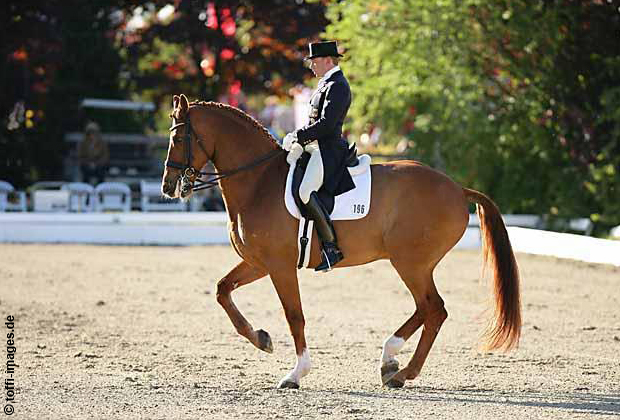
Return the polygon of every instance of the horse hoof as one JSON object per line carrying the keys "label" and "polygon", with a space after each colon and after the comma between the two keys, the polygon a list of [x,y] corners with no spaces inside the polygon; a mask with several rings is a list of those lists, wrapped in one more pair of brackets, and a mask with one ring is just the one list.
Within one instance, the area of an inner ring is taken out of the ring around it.
{"label": "horse hoof", "polygon": [[258,344],[259,342],[258,348],[268,353],[273,353],[273,345],[269,333],[268,333],[262,329],[257,331],[258,339]]}
{"label": "horse hoof", "polygon": [[299,384],[289,380],[283,380],[278,384],[278,388],[281,389],[298,389],[300,388]]}
{"label": "horse hoof", "polygon": [[389,380],[398,372],[399,368],[399,363],[396,359],[385,364],[381,367],[381,377],[383,385],[386,385]]}
{"label": "horse hoof", "polygon": [[389,388],[393,388],[393,389],[397,388],[401,388],[404,386],[405,382],[399,379],[392,377],[394,378],[389,379],[384,385],[388,387]]}

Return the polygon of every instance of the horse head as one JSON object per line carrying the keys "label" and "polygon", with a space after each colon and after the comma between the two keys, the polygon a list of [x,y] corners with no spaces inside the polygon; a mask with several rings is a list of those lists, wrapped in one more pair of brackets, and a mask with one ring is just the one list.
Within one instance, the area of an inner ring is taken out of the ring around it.
{"label": "horse head", "polygon": [[202,168],[212,157],[215,145],[208,142],[205,137],[199,137],[194,124],[199,122],[201,115],[191,111],[196,108],[190,108],[189,103],[186,96],[182,94],[173,96],[173,110],[170,116],[172,123],[169,144],[162,181],[162,194],[169,198],[177,198],[186,199],[191,196],[193,185],[199,175]]}

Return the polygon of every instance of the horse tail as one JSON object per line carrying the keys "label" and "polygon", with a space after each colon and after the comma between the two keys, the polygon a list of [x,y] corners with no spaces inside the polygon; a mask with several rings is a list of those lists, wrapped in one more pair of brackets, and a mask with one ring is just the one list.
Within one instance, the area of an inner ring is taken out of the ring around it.
{"label": "horse tail", "polygon": [[487,196],[475,190],[463,188],[467,200],[477,204],[477,212],[480,222],[480,229],[483,240],[483,268],[491,264],[493,272],[493,283],[495,306],[494,317],[483,336],[486,341],[486,350],[502,349],[509,350],[517,345],[521,334],[521,311],[519,277],[518,269],[507,231],[499,210],[495,203]]}

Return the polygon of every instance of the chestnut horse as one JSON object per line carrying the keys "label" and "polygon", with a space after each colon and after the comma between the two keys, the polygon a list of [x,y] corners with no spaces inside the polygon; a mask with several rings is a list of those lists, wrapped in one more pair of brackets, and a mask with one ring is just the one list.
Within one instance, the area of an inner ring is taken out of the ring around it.
{"label": "chestnut horse", "polygon": [[[487,349],[509,349],[519,343],[521,324],[518,270],[506,229],[497,206],[484,194],[458,185],[442,173],[414,161],[400,161],[372,165],[371,207],[367,216],[359,220],[334,222],[344,258],[335,268],[359,265],[388,258],[413,296],[416,308],[412,316],[384,342],[380,368],[383,385],[402,388],[406,380],[418,377],[447,313],[433,281],[433,269],[463,235],[469,221],[468,202],[476,202],[483,242],[484,265],[491,264],[495,307],[494,316],[487,330]],[[297,358],[296,366],[278,383],[280,388],[299,388],[300,380],[310,371],[310,359],[304,333],[304,318],[297,277],[298,248],[297,243],[298,222],[286,210],[283,198],[288,167],[284,152],[264,128],[254,119],[236,108],[213,102],[189,102],[183,94],[173,98],[172,124],[167,160],[162,182],[162,193],[169,198],[190,196],[200,169],[209,159],[216,168],[228,215],[230,238],[233,248],[243,260],[217,283],[217,300],[226,312],[237,331],[259,349],[271,353],[273,349],[269,333],[254,329],[234,304],[230,294],[233,290],[269,275],[281,302],[294,340]],[[416,349],[409,363],[400,370],[395,355],[420,326],[423,330]],[[320,264],[318,241],[313,234],[310,267]]]}

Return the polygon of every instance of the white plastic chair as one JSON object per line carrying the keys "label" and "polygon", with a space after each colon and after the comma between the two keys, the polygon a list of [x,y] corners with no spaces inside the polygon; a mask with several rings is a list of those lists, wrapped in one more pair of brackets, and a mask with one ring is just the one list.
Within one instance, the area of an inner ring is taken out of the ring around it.
{"label": "white plastic chair", "polygon": [[[8,182],[4,181],[0,181],[0,212],[11,211],[27,211],[26,196],[25,192],[20,191],[16,191],[14,187]],[[14,195],[17,199],[16,203],[9,200],[9,195]]]}
{"label": "white plastic chair", "polygon": [[582,232],[586,235],[590,236],[594,227],[593,222],[588,218],[579,218],[575,219],[568,220],[568,226],[570,230],[578,231]]}
{"label": "white plastic chair", "polygon": [[99,184],[95,188],[95,211],[99,212],[113,210],[125,212],[129,212],[131,209],[131,191],[128,185],[120,182],[104,182]]}
{"label": "white plastic chair", "polygon": [[95,210],[95,188],[89,184],[80,182],[72,182],[62,186],[61,189],[69,191],[69,211],[78,212],[91,212]]}
{"label": "white plastic chair", "polygon": [[187,203],[177,199],[173,201],[169,200],[164,201],[161,191],[161,183],[157,181],[153,181],[141,180],[140,184],[141,194],[141,208],[143,212],[156,211],[187,211]]}

